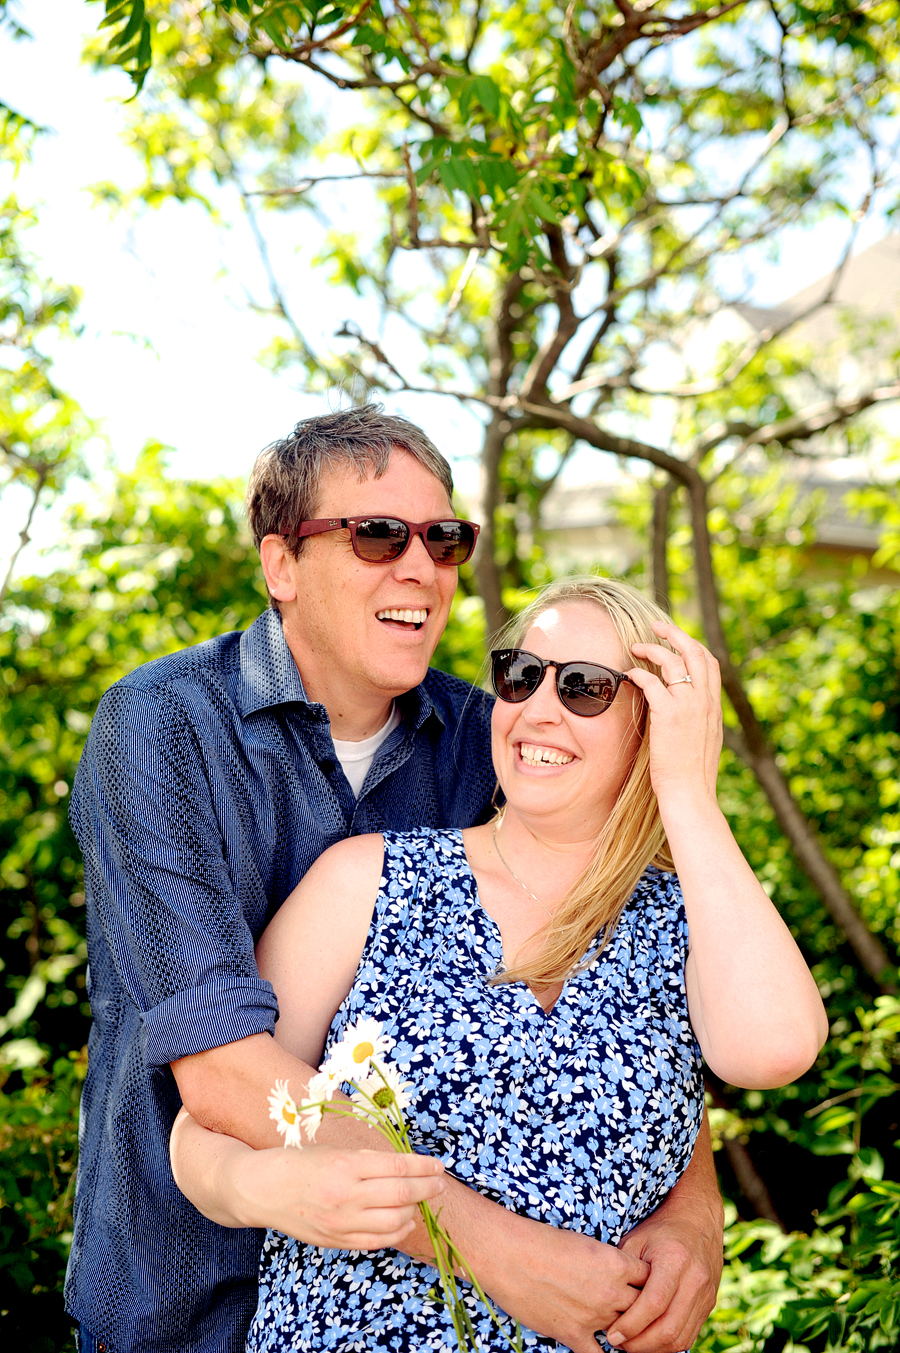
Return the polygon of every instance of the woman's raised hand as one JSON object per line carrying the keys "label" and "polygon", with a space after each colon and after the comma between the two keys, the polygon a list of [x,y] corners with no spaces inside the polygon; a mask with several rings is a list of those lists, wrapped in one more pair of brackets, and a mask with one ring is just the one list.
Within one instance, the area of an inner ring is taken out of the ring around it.
{"label": "woman's raised hand", "polygon": [[636,666],[627,672],[629,679],[642,690],[648,705],[650,725],[649,745],[651,782],[661,806],[667,794],[687,792],[715,797],[718,768],[722,744],[721,683],[718,662],[706,648],[670,621],[654,621],[653,630],[672,647],[641,642],[632,646],[634,656],[650,661],[661,669],[662,679]]}
{"label": "woman's raised hand", "polygon": [[722,742],[721,685],[718,664],[706,648],[670,622],[658,622],[653,630],[676,651],[652,643],[633,645],[633,654],[659,665],[663,680],[638,668],[626,673],[642,690],[649,706],[651,779],[682,892],[691,939],[685,977],[691,1021],[706,1062],[723,1081],[749,1088],[769,1088],[786,1084],[809,1068],[827,1036],[828,1024],[817,988],[789,931],[741,853],[715,798],[716,775]]}

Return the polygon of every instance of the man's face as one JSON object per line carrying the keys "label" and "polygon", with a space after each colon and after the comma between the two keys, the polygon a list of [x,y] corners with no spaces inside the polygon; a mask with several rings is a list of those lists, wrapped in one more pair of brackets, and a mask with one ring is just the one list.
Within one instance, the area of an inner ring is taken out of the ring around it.
{"label": "man's face", "polygon": [[[420,683],[444,628],[457,581],[457,569],[433,563],[420,536],[415,536],[400,559],[384,564],[367,563],[354,555],[348,529],[307,537],[299,558],[286,562],[295,587],[295,597],[280,602],[285,634],[311,699],[324,703],[333,719],[347,716],[346,702],[386,702]],[[416,458],[399,448],[391,453],[388,470],[381,478],[360,481],[350,465],[323,475],[315,518],[385,515],[416,522],[454,516],[444,486]],[[392,618],[392,614],[406,613],[408,618]]]}

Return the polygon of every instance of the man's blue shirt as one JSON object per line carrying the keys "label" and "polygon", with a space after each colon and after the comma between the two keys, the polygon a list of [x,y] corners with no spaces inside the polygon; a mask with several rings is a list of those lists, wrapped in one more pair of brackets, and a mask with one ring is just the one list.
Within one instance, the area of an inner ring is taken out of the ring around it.
{"label": "man's blue shirt", "polygon": [[403,721],[380,748],[357,801],[336,758],[326,710],[308,700],[275,611],[269,610],[244,633],[233,633],[143,666],[108,690],[98,708],[73,788],[70,817],[84,855],[88,917],[89,989],[93,1019],[82,1111],[74,1238],[66,1289],[67,1309],[115,1353],[237,1353],[255,1304],[260,1232],[223,1229],[202,1217],[175,1187],[168,1160],[168,1137],[180,1101],[169,1062],[274,1028],[278,1008],[272,987],[258,976],[253,947],[270,916],[324,849],[349,835],[421,826],[467,826],[486,819],[495,782],[490,757],[490,698],[436,669],[398,702]]}

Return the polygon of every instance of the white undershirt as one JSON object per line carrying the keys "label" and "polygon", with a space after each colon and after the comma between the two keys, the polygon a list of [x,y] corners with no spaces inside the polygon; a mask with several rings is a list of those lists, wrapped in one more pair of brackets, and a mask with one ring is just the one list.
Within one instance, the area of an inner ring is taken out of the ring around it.
{"label": "white undershirt", "polygon": [[393,701],[390,714],[385,724],[375,734],[361,741],[333,740],[336,755],[355,796],[359,796],[368,771],[379,748],[399,725],[402,717],[396,703]]}

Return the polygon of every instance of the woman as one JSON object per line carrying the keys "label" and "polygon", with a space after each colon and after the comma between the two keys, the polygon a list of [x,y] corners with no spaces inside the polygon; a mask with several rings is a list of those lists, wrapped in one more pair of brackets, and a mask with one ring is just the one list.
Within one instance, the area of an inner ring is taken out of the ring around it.
{"label": "woman", "polygon": [[[761,1088],[783,1084],[809,1068],[828,1032],[821,1000],[793,940],[741,855],[715,800],[715,784],[721,741],[720,687],[715,659],[629,586],[596,577],[552,584],[517,620],[504,646],[493,653],[493,758],[506,805],[493,823],[461,832],[435,830],[351,839],[324,853],[278,913],[257,948],[260,967],[279,993],[278,1041],[313,1066],[357,1017],[374,1016],[394,1043],[390,1058],[413,1088],[412,1139],[467,1183],[513,1210],[614,1243],[657,1205],[689,1161],[703,1109],[700,1051],[715,1074],[730,1083]],[[259,1304],[247,1348],[442,1349],[454,1345],[449,1316],[429,1297],[435,1270],[393,1251],[322,1250],[270,1232],[262,1258]],[[485,1348],[506,1347],[474,1296],[470,1312]],[[525,1347],[556,1346],[526,1330]]]}

